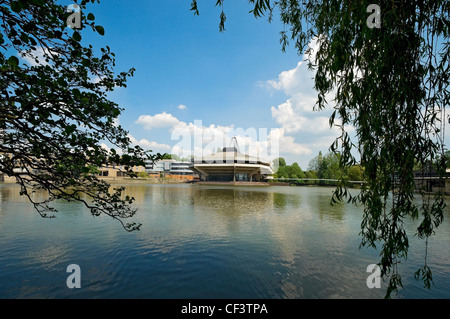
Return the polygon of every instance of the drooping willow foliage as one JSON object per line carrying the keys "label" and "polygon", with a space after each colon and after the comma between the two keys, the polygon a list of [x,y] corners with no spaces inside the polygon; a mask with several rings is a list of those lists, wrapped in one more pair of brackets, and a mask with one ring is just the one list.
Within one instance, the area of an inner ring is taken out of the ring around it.
{"label": "drooping willow foliage", "polygon": [[[382,0],[378,1],[296,0],[249,0],[255,17],[267,16],[270,21],[277,13],[285,27],[281,32],[282,49],[293,43],[299,54],[303,54],[309,41],[314,38],[319,42],[319,48],[315,60],[308,63],[316,70],[315,85],[318,95],[316,107],[321,110],[333,103],[334,111],[330,119],[330,125],[338,125],[342,132],[330,149],[339,154],[341,168],[359,164],[363,166],[365,183],[358,195],[353,198],[344,186],[339,186],[333,194],[333,201],[347,200],[363,204],[364,210],[361,226],[362,246],[380,247],[381,251],[380,267],[383,278],[390,278],[385,297],[390,297],[403,285],[398,269],[399,262],[407,258],[409,242],[404,226],[404,221],[409,218],[418,220],[417,236],[427,241],[443,220],[445,203],[443,193],[438,190],[433,193],[417,184],[420,179],[432,175],[438,178],[442,185],[446,167],[444,156],[445,147],[444,138],[446,119],[445,111],[449,104],[449,51],[450,5],[448,1]],[[424,266],[414,274],[429,288],[432,283],[432,273],[427,264],[427,251],[424,251]],[[380,28],[374,27],[370,22],[372,12],[367,10],[370,4],[376,4],[380,10]],[[225,30],[224,0],[220,0],[215,4],[221,7],[220,30]],[[193,0],[191,4],[193,12],[199,14],[197,1]],[[351,138],[347,127],[354,127],[355,136]],[[334,101],[328,101],[325,96],[334,93]]]}

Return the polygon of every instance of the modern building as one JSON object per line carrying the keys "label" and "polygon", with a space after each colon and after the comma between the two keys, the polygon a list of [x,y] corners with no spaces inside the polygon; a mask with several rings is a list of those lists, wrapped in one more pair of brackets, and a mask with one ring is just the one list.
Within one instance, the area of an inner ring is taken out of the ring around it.
{"label": "modern building", "polygon": [[172,159],[164,159],[158,161],[154,163],[150,162],[150,161],[146,163],[145,171],[150,174],[175,175],[194,175],[194,172],[190,168],[190,162],[181,161]]}
{"label": "modern building", "polygon": [[264,181],[270,177],[273,173],[270,162],[260,158],[241,153],[236,146],[231,147],[224,147],[221,151],[214,154],[203,156],[200,158],[194,158],[194,160],[190,167],[192,171],[198,173],[200,177],[200,181],[213,181],[228,182],[247,181],[249,182]]}

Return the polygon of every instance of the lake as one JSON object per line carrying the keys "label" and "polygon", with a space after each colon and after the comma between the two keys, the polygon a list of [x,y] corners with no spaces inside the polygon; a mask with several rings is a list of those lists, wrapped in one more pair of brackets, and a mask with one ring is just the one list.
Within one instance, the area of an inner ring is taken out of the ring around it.
{"label": "lake", "polygon": [[[132,220],[142,223],[141,230],[129,233],[117,222],[108,217],[94,217],[80,204],[61,201],[53,203],[58,210],[54,219],[42,219],[28,201],[19,195],[19,187],[14,184],[0,184],[0,298],[150,298],[167,299],[206,298],[257,299],[330,298],[384,298],[386,284],[382,283],[381,288],[368,288],[366,280],[371,274],[366,267],[379,261],[379,252],[370,248],[359,249],[362,208],[351,204],[329,205],[333,188],[273,186],[264,187],[195,185],[189,184],[136,184],[127,185],[127,193],[135,197],[138,211]],[[428,263],[432,270],[435,284],[430,291],[414,279],[414,272],[423,264],[425,243],[413,236],[417,221],[406,221],[406,228],[411,236],[408,260],[399,266],[405,288],[400,290],[398,298],[450,298],[450,224],[448,211],[435,236],[429,240]],[[65,281],[72,274],[66,270],[71,263],[80,267],[81,288],[69,289]]]}

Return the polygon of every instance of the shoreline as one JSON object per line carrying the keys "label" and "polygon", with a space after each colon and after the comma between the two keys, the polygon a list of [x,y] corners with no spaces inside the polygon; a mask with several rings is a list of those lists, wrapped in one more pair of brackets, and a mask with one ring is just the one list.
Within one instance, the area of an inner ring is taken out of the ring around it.
{"label": "shoreline", "polygon": [[[207,186],[243,186],[266,187],[275,186],[298,187],[336,187],[336,184],[295,184],[283,182],[266,182],[232,181],[228,182],[214,181],[195,181],[187,179],[156,178],[146,178],[138,177],[134,178],[126,177],[99,177],[99,180],[104,180],[112,185],[117,184],[146,184],[159,185],[170,184],[174,185],[179,184],[187,184]],[[11,178],[6,178],[0,181],[0,185],[5,184],[17,184],[15,179]],[[349,186],[348,189],[358,189],[361,187],[355,186]],[[449,196],[450,192],[443,191],[443,196]],[[424,192],[430,194],[434,194],[437,192]],[[415,193],[419,194],[421,192],[416,190]]]}

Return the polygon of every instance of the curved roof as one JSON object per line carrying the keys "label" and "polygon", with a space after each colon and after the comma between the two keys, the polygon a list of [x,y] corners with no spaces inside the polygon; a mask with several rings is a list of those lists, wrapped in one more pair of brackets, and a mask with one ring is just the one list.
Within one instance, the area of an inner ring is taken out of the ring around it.
{"label": "curved roof", "polygon": [[199,164],[203,163],[210,164],[231,163],[254,164],[259,164],[267,166],[270,166],[270,162],[263,159],[245,154],[239,152],[236,147],[224,147],[222,151],[214,154],[204,155],[200,158],[194,158],[194,163]]}

